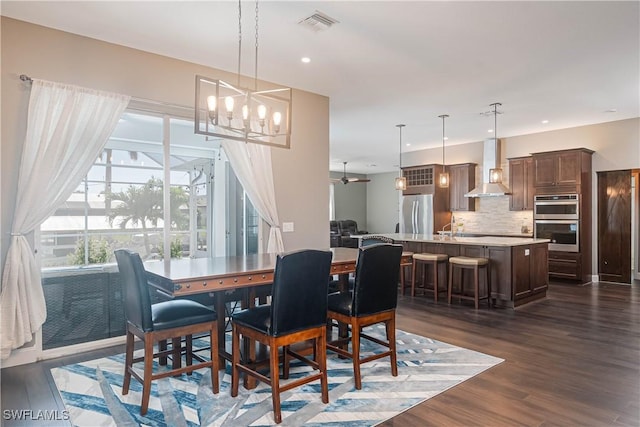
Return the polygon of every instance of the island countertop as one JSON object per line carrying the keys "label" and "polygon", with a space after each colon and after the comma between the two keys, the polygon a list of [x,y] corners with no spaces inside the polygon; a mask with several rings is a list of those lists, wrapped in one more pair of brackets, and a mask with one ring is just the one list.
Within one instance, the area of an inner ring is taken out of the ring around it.
{"label": "island countertop", "polygon": [[[516,237],[482,236],[465,236],[463,237],[457,236],[426,234],[419,235],[403,233],[376,233],[363,236],[382,236],[393,239],[394,241],[407,242],[432,243],[454,244],[461,245],[496,246],[501,246],[510,247],[528,245],[543,243],[548,243],[551,241],[547,239],[526,238]],[[363,237],[361,236],[353,236],[356,237]]]}

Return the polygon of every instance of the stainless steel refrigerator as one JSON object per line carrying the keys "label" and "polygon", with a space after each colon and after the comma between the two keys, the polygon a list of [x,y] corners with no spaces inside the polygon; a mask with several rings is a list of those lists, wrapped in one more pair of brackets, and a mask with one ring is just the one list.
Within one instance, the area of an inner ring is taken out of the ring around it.
{"label": "stainless steel refrigerator", "polygon": [[410,196],[403,196],[402,199],[400,217],[400,233],[419,234],[428,234],[433,233],[434,229],[433,195],[414,195]]}

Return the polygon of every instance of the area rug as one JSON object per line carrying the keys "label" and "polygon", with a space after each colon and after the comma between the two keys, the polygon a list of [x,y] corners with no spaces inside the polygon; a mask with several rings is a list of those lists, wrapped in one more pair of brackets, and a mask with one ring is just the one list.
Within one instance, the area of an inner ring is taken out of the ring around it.
{"label": "area rug", "polygon": [[[321,402],[319,381],[283,393],[281,397],[282,405],[283,426],[341,426],[350,427],[371,426],[390,418],[502,362],[502,359],[413,334],[397,330],[397,351],[398,377],[391,376],[388,357],[362,365],[362,390],[355,390],[351,361],[328,352],[329,405]],[[74,426],[275,426],[272,411],[270,387],[260,383],[255,390],[248,391],[241,387],[237,398],[230,397],[230,364],[220,374],[220,394],[212,394],[210,377],[207,370],[195,371],[193,375],[162,379],[153,383],[148,413],[144,416],[140,416],[141,385],[132,378],[129,395],[121,396],[123,376],[124,354],[51,369],[52,375]],[[304,374],[310,369],[307,365],[291,363],[290,381]],[[362,355],[384,350],[375,343],[363,342]],[[364,330],[371,335],[384,337],[384,327],[375,326]],[[196,340],[196,345],[206,346],[205,340]]]}

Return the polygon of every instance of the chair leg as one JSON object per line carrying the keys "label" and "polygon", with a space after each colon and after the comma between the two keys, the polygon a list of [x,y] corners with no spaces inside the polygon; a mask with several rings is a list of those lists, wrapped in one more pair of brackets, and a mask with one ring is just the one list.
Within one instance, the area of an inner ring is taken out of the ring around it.
{"label": "chair leg", "polygon": [[[412,264],[411,283],[411,296],[414,297],[415,295],[415,282],[416,274],[417,262],[414,260]],[[403,293],[404,295],[404,291],[403,289]],[[403,268],[402,266],[401,269]]]}
{"label": "chair leg", "polygon": [[[185,345],[186,351],[185,349],[186,366],[191,366],[193,363],[193,336],[190,334],[185,337]],[[192,375],[193,371],[189,371],[186,375]]]}
{"label": "chair leg", "polygon": [[270,374],[272,393],[272,402],[275,422],[279,424],[282,420],[280,402],[279,370],[279,352],[277,347],[271,338],[271,342],[269,346],[271,350],[270,363]]}
{"label": "chair leg", "polygon": [[[289,377],[290,360],[289,347],[288,345],[287,345],[283,347],[283,379],[288,379]],[[315,349],[314,347],[314,351],[315,353]],[[315,360],[315,355],[314,358]]]}
{"label": "chair leg", "polygon": [[181,337],[175,337],[171,339],[172,351],[172,369],[177,369],[181,368],[182,364],[181,353]]}
{"label": "chair leg", "polygon": [[354,372],[355,386],[359,391],[362,387],[361,381],[360,360],[360,326],[358,320],[354,318],[351,324],[351,331],[352,353],[353,368]]}
{"label": "chair leg", "polygon": [[402,295],[404,295],[405,291],[405,281],[404,266],[401,265],[400,268],[400,284],[401,282]]}
{"label": "chair leg", "polygon": [[144,369],[142,398],[140,414],[144,416],[147,412],[149,403],[152,378],[153,354],[153,333],[145,334],[144,343]]}
{"label": "chair leg", "polygon": [[129,391],[131,376],[131,372],[133,360],[134,344],[134,334],[127,330],[126,343],[125,370],[123,382],[122,395],[127,395]]}
{"label": "chair leg", "polygon": [[476,266],[474,269],[474,290],[475,288],[474,299],[475,309],[479,309],[479,268]]}
{"label": "chair leg", "polygon": [[437,303],[438,301],[438,263],[439,262],[435,261],[432,263],[433,275],[433,282],[434,298],[434,302]]}
{"label": "chair leg", "polygon": [[386,331],[387,339],[389,343],[389,348],[391,353],[390,356],[391,370],[394,377],[398,375],[397,362],[396,346],[395,327],[395,311],[391,319],[385,322]]}
{"label": "chair leg", "polygon": [[231,396],[235,398],[238,394],[239,382],[239,371],[238,366],[240,362],[240,349],[239,332],[237,329],[236,325],[232,325],[232,379]]}
{"label": "chair leg", "polygon": [[448,304],[451,304],[452,298],[452,289],[453,269],[453,265],[449,263],[448,287],[447,288],[447,296]]}
{"label": "chair leg", "polygon": [[[163,351],[167,350],[167,340],[160,340],[158,343],[158,349],[159,351]],[[159,365],[164,366],[167,364],[167,356],[160,356],[158,360]]]}
{"label": "chair leg", "polygon": [[315,355],[314,359],[318,363],[321,374],[321,383],[322,403],[329,403],[328,388],[326,353],[327,352],[326,345],[327,344],[326,329],[322,331],[320,338],[315,339],[316,346],[315,347]]}

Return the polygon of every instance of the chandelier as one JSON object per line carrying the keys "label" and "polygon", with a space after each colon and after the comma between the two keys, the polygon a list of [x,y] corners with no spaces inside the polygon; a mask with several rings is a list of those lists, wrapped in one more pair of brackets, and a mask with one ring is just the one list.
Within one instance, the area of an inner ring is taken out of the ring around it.
{"label": "chandelier", "polygon": [[449,115],[444,114],[437,117],[442,118],[442,171],[439,175],[438,184],[439,182],[439,187],[444,188],[448,188],[450,179],[449,174],[446,170],[445,159],[445,120]]}
{"label": "chandelier", "polygon": [[406,126],[403,124],[398,124],[395,126],[399,128],[399,176],[395,180],[395,189],[403,191],[407,189],[407,182],[406,177],[403,176],[402,165],[402,128]]}
{"label": "chandelier", "polygon": [[286,148],[290,148],[292,89],[288,88],[258,88],[258,0],[255,6],[255,64],[253,89],[240,86],[242,42],[242,4],[238,0],[238,60],[237,81],[235,85],[222,80],[196,75],[195,86],[195,133],[218,139],[227,139]]}

